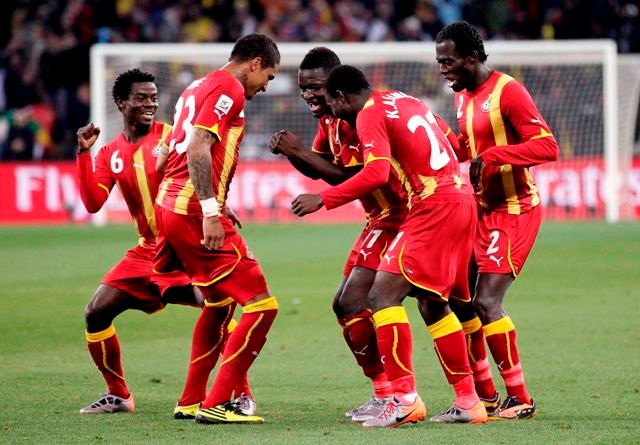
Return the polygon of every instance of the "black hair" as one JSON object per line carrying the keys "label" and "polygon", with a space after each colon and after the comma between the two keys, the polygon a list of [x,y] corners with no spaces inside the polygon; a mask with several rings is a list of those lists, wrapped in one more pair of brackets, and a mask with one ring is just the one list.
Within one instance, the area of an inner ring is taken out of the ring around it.
{"label": "black hair", "polygon": [[364,90],[370,89],[370,85],[364,73],[355,67],[348,65],[341,65],[332,69],[327,78],[325,89],[327,93],[333,97],[336,97],[338,89],[344,93],[359,93]]}
{"label": "black hair", "polygon": [[454,41],[456,52],[460,55],[464,57],[470,56],[476,54],[481,62],[485,62],[487,59],[483,42],[479,32],[473,25],[465,21],[459,21],[451,24],[442,29],[436,36],[435,42],[440,43],[446,40]]}
{"label": "black hair", "polygon": [[119,74],[114,83],[112,90],[112,97],[115,103],[117,104],[119,100],[127,100],[130,95],[133,82],[134,83],[151,82],[155,82],[155,76],[150,73],[142,71],[136,68]]}
{"label": "black hair", "polygon": [[280,53],[275,42],[265,35],[253,33],[245,36],[239,39],[235,44],[230,55],[229,59],[238,62],[246,62],[260,56],[262,68],[270,68],[280,63]]}
{"label": "black hair", "polygon": [[341,64],[339,57],[331,49],[324,47],[315,47],[306,54],[300,64],[299,69],[302,70],[308,70],[322,68],[325,73],[327,73],[337,66]]}

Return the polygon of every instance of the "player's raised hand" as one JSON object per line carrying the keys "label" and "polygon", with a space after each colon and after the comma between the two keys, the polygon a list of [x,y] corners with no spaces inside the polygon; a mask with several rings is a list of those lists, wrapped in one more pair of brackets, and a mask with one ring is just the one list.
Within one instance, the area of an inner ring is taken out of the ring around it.
{"label": "player's raised hand", "polygon": [[232,223],[234,225],[239,228],[242,228],[242,224],[241,221],[235,212],[230,207],[226,206],[225,207],[223,213]]}
{"label": "player's raised hand", "polygon": [[93,145],[96,141],[101,131],[99,127],[95,126],[93,123],[89,123],[89,124],[77,130],[77,140],[80,152],[88,151]]}
{"label": "player's raised hand", "polygon": [[285,130],[281,130],[279,131],[274,133],[271,138],[268,145],[269,150],[274,154],[281,154],[281,153],[278,147],[280,138],[284,131],[287,131]]}
{"label": "player's raised hand", "polygon": [[479,191],[481,187],[481,183],[482,173],[484,166],[483,160],[481,156],[478,156],[470,161],[470,168],[469,172],[471,184],[472,184],[475,191]]}
{"label": "player's raised hand", "polygon": [[300,217],[308,214],[313,213],[320,209],[324,204],[320,195],[318,194],[301,194],[292,201],[292,210],[294,214]]}
{"label": "player's raised hand", "polygon": [[278,139],[277,148],[278,152],[286,156],[294,156],[297,151],[305,149],[299,136],[295,133],[289,130],[280,130]]}
{"label": "player's raised hand", "polygon": [[209,250],[215,250],[221,248],[224,242],[225,232],[218,216],[213,216],[209,217],[204,217],[203,222],[203,240],[200,241],[202,245]]}

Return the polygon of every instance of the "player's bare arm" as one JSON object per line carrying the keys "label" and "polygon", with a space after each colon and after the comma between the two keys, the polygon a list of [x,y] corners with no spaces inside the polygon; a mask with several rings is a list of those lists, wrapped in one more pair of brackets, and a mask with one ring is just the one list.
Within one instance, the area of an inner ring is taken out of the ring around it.
{"label": "player's bare arm", "polygon": [[169,152],[168,148],[163,144],[161,143],[156,147],[158,151],[158,155],[155,167],[157,172],[164,174],[168,158]]}
{"label": "player's bare arm", "polygon": [[304,216],[308,214],[313,213],[320,209],[324,204],[322,199],[319,194],[301,194],[292,201],[292,210],[294,214],[300,217]]}
{"label": "player's bare arm", "polygon": [[77,134],[78,152],[83,153],[89,151],[90,149],[95,143],[101,131],[99,127],[95,126],[93,123],[89,123],[89,124],[85,126],[78,129]]}
{"label": "player's bare arm", "polygon": [[348,168],[342,167],[331,162],[323,156],[304,147],[299,136],[290,130],[282,130],[273,135],[269,147],[274,154],[280,153],[286,156],[292,165],[304,175],[313,179],[321,179],[331,185],[336,185],[341,183],[353,176],[361,169],[360,167]]}
{"label": "player's bare arm", "polygon": [[[214,135],[208,131],[200,128],[194,128],[192,131],[192,136],[186,152],[187,158],[189,175],[193,184],[196,194],[201,202],[210,199],[214,199],[212,180],[212,160],[210,151],[210,147],[216,142]],[[216,213],[215,215],[205,216],[203,220],[203,236],[202,245],[211,250],[222,247],[224,239],[224,230]]]}
{"label": "player's bare arm", "polygon": [[478,191],[481,185],[482,172],[484,168],[484,164],[483,160],[481,156],[478,156],[470,161],[470,168],[469,172],[471,184],[473,185],[475,191]]}

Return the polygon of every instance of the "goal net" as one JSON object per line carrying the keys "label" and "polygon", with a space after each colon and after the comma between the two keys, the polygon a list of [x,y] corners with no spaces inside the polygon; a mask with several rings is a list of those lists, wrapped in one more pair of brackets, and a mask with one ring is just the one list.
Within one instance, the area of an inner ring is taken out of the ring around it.
{"label": "goal net", "polygon": [[[555,163],[538,166],[533,169],[547,219],[606,219],[612,222],[632,215],[640,192],[633,189],[632,160],[640,83],[640,71],[632,61],[620,66],[614,43],[609,41],[537,41],[533,42],[487,42],[488,65],[511,75],[525,84],[560,145],[560,159]],[[251,165],[251,179],[234,179],[231,196],[233,207],[251,218],[257,208],[267,206],[271,210],[268,219],[278,220],[287,219],[289,203],[296,193],[309,189],[296,172],[289,171],[286,162],[268,152],[267,144],[272,133],[285,127],[298,133],[309,146],[318,125],[300,97],[297,82],[297,67],[308,50],[321,44],[279,44],[282,57],[280,72],[270,84],[267,93],[258,95],[246,104],[246,131],[241,150],[241,165]],[[154,73],[159,90],[160,104],[157,118],[171,123],[175,101],[189,82],[226,63],[232,44],[100,44],[93,47],[91,56],[92,118],[103,130],[99,143],[106,143],[122,130],[122,119],[111,99],[111,86],[120,72],[136,67]],[[456,130],[453,94],[440,76],[433,43],[326,43],[345,63],[357,66],[366,73],[373,87],[398,89],[423,99]],[[337,218],[362,220],[362,215],[347,208],[343,212],[333,211]]]}

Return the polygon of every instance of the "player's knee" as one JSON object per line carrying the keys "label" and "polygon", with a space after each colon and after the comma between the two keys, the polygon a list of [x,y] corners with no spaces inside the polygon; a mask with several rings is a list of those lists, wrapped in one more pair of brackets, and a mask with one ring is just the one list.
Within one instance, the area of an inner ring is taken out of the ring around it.
{"label": "player's knee", "polygon": [[491,314],[496,310],[495,304],[493,299],[489,297],[484,298],[479,295],[473,299],[472,306],[474,310],[483,321],[491,318]]}
{"label": "player's knee", "polygon": [[333,311],[336,316],[336,317],[340,318],[344,317],[344,312],[343,312],[341,304],[339,295],[336,295],[332,302],[332,307]]}
{"label": "player's knee", "polygon": [[386,302],[384,294],[380,293],[373,287],[368,294],[368,298],[367,299],[369,306],[374,312],[390,305]]}
{"label": "player's knee", "polygon": [[84,312],[85,323],[87,328],[92,332],[96,327],[104,325],[104,323],[111,320],[105,320],[105,314],[99,305],[95,305],[93,301],[86,305]]}

